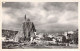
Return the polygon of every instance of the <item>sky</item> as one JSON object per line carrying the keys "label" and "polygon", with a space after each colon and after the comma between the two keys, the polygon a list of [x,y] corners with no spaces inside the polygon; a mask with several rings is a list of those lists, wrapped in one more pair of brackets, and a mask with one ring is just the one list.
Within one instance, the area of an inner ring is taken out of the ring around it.
{"label": "sky", "polygon": [[31,22],[33,22],[38,33],[39,32],[44,32],[48,33],[59,32],[69,31],[73,31],[77,29],[78,29],[78,3],[76,2],[4,2],[6,3],[2,3],[2,11],[3,15],[2,20],[2,27],[3,29],[14,30],[18,30],[18,31],[22,30],[22,24],[24,21],[25,13],[26,15],[27,16],[25,17],[30,18]]}

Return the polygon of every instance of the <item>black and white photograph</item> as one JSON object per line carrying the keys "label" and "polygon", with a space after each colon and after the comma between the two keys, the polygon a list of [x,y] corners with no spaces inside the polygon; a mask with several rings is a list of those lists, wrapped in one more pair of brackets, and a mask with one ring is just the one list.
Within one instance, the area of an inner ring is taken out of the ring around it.
{"label": "black and white photograph", "polygon": [[78,2],[2,2],[2,49],[78,49],[78,43],[79,45],[78,38],[79,40],[78,35]]}

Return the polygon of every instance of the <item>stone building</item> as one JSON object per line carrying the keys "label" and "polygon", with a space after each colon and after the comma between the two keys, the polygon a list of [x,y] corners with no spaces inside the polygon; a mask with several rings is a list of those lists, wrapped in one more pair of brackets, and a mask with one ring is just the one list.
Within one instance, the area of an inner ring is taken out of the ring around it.
{"label": "stone building", "polygon": [[35,33],[33,32],[36,32],[35,26],[33,22],[32,23],[28,17],[27,19],[25,14],[25,22],[23,22],[23,28],[24,40],[29,40],[30,42],[30,38],[35,36]]}

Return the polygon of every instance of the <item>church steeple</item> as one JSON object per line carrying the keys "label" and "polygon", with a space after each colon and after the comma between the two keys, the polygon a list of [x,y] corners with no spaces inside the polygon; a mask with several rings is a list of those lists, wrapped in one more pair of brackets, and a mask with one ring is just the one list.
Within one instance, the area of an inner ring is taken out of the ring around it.
{"label": "church steeple", "polygon": [[26,13],[25,15],[25,22],[26,20]]}

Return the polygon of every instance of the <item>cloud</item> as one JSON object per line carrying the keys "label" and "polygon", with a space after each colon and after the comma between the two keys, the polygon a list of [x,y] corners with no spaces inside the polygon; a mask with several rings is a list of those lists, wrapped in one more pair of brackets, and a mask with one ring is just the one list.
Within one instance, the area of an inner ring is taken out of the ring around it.
{"label": "cloud", "polygon": [[27,2],[20,3],[22,2],[8,2],[6,3],[2,3],[2,7],[7,7],[15,9],[21,9],[28,8],[29,9],[33,7],[30,2],[25,3]]}
{"label": "cloud", "polygon": [[76,2],[48,2],[44,4],[43,7],[45,10],[50,11],[56,11],[54,10],[59,11],[61,11],[59,12],[66,10],[73,11],[77,11],[78,7],[78,3]]}
{"label": "cloud", "polygon": [[58,23],[67,24],[65,23],[70,23],[70,21],[72,21],[76,20],[77,22],[78,18],[77,12],[70,11],[66,11],[62,13],[64,14],[62,15],[61,15],[59,20]]}
{"label": "cloud", "polygon": [[3,8],[3,15],[2,19],[4,24],[5,23],[6,24],[13,23],[17,22],[17,20],[13,18],[13,20],[11,16],[5,13],[4,12],[8,12],[7,11],[11,9],[9,8]]}
{"label": "cloud", "polygon": [[20,30],[22,29],[22,24],[24,21],[24,17],[25,13],[28,19],[29,17],[33,23],[34,22],[35,25],[38,32],[57,32],[70,30],[74,30],[78,28],[78,10],[77,12],[78,8],[77,10],[78,6],[78,3],[76,2],[65,2],[67,3],[63,2],[7,2],[2,4],[3,8],[3,21],[2,25],[3,23],[3,28],[9,29]]}

